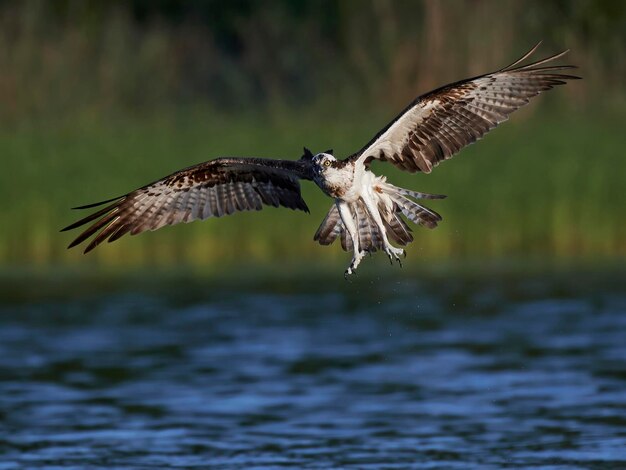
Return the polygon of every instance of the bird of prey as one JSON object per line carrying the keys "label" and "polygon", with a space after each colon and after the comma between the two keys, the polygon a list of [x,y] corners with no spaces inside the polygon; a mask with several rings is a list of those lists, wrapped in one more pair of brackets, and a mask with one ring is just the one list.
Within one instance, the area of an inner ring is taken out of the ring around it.
{"label": "bird of prey", "polygon": [[406,251],[391,244],[405,246],[414,240],[404,216],[412,222],[432,229],[442,220],[441,215],[416,201],[424,199],[440,199],[446,196],[419,192],[395,186],[370,170],[373,160],[388,162],[404,171],[430,173],[433,168],[480,138],[539,93],[578,77],[561,72],[576,67],[571,65],[553,65],[553,61],[563,56],[568,50],[522,66],[538,47],[539,43],[517,61],[497,71],[452,83],[418,97],[361,149],[343,160],[334,157],[332,150],[314,154],[305,148],[303,156],[297,160],[229,157],[218,158],[183,169],[117,198],[76,208],[83,209],[107,205],[62,230],[69,230],[91,223],[67,248],[73,247],[93,236],[84,252],[89,252],[105,240],[112,242],[128,233],[132,235],[169,225],[232,214],[238,211],[261,210],[264,205],[309,211],[301,195],[299,180],[310,180],[335,201],[314,236],[314,240],[328,246],[339,238],[343,249],[354,253],[345,273],[346,277],[355,271],[365,254],[383,250],[392,262],[401,260]]}

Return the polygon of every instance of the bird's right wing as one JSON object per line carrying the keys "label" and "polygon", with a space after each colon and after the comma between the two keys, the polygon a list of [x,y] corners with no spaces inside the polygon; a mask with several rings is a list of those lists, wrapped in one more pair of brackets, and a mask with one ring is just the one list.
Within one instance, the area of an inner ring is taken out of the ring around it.
{"label": "bird's right wing", "polygon": [[112,242],[128,233],[135,235],[147,230],[155,230],[164,226],[232,214],[237,211],[261,210],[263,205],[280,206],[308,212],[308,208],[301,195],[299,179],[311,179],[310,159],[303,158],[297,161],[254,158],[219,158],[175,172],[164,178],[117,198],[77,208],[85,209],[111,203],[102,209],[66,227],[62,231],[73,229],[93,221],[67,248],[75,246],[95,235],[83,252],[89,252],[105,240]]}

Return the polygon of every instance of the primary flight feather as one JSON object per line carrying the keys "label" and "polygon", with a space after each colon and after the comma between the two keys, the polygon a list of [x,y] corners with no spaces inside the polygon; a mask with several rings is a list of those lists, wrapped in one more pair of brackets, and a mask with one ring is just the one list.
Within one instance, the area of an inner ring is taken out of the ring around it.
{"label": "primary flight feather", "polygon": [[297,161],[259,158],[218,158],[181,170],[120,197],[76,209],[82,209],[108,205],[62,230],[69,230],[91,223],[68,247],[73,247],[91,238],[85,249],[85,254],[107,239],[110,243],[128,233],[132,235],[169,225],[231,214],[238,211],[261,210],[264,205],[279,206],[309,212],[301,195],[299,179],[312,180],[335,201],[313,238],[325,246],[339,238],[343,249],[354,254],[345,276],[354,272],[365,254],[381,249],[393,260],[405,254],[404,250],[393,246],[390,240],[403,247],[414,240],[410,228],[402,216],[417,224],[433,229],[441,219],[440,215],[418,203],[418,199],[437,199],[445,196],[422,193],[397,187],[371,172],[370,165],[373,160],[387,161],[404,171],[429,173],[442,161],[450,158],[466,146],[476,141],[539,93],[578,77],[562,72],[576,67],[569,65],[546,65],[564,55],[566,51],[526,65],[519,65],[537,50],[539,44],[509,66],[494,72],[450,84],[418,97],[359,151],[343,160],[338,160],[328,151],[314,155],[306,148],[303,156]]}

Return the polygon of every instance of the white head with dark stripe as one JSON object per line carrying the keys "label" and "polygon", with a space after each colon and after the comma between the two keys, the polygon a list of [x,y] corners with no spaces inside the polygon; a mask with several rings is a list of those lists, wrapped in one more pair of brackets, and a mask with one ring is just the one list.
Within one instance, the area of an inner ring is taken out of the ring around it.
{"label": "white head with dark stripe", "polygon": [[326,173],[329,169],[337,167],[337,159],[333,155],[333,149],[324,151],[315,155],[312,159],[316,173],[321,174]]}

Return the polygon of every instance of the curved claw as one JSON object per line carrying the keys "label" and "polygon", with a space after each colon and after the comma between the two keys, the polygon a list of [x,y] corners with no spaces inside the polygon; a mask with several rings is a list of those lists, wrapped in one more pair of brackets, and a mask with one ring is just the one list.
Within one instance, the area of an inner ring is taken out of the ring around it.
{"label": "curved claw", "polygon": [[393,265],[394,258],[398,262],[401,267],[402,267],[402,263],[399,255],[403,255],[406,259],[406,250],[402,249],[398,249],[394,247],[389,246],[385,251],[386,251],[387,255],[389,258],[391,264]]}

